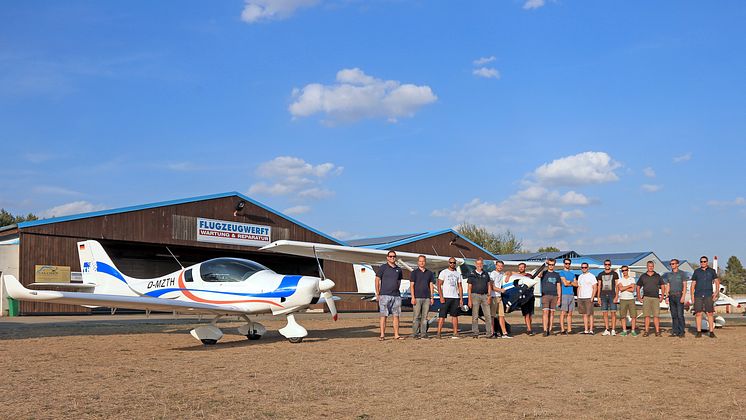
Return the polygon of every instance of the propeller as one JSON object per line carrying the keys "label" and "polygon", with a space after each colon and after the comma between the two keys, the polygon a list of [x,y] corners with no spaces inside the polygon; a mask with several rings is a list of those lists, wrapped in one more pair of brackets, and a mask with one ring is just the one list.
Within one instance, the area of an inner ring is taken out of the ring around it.
{"label": "propeller", "polygon": [[319,284],[318,287],[320,292],[320,295],[324,300],[331,314],[334,321],[337,321],[338,315],[333,295],[331,290],[336,284],[331,280],[326,278],[319,260],[316,250],[314,245],[313,250],[320,276]]}

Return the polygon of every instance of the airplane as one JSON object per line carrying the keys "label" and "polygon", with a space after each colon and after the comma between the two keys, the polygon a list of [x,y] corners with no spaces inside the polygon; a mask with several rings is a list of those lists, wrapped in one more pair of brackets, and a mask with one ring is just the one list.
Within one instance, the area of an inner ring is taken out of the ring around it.
{"label": "airplane", "polygon": [[294,314],[322,301],[326,303],[333,319],[337,321],[337,313],[331,289],[335,286],[333,281],[325,277],[319,263],[320,277],[293,275],[281,275],[254,261],[236,258],[215,258],[187,267],[157,278],[139,279],[126,276],[115,265],[99,242],[91,239],[77,243],[83,281],[82,285],[63,284],[85,290],[75,292],[26,289],[13,275],[5,275],[5,284],[10,297],[19,300],[82,305],[88,307],[121,308],[189,314],[215,315],[210,324],[196,327],[190,331],[192,336],[206,345],[216,344],[224,335],[216,324],[221,317],[233,315],[241,318],[247,322],[238,328],[239,333],[252,341],[261,338],[267,331],[265,325],[249,320],[248,315],[267,313],[286,316],[287,325],[278,331],[292,343],[300,343],[308,334],[307,330],[296,322]]}

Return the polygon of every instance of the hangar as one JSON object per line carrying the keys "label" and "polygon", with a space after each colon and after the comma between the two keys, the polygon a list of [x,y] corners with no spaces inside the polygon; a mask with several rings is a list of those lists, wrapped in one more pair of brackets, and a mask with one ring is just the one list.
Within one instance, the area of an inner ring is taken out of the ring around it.
{"label": "hangar", "polygon": [[[57,270],[67,274],[80,271],[76,242],[88,239],[99,240],[122,272],[134,277],[154,277],[178,270],[179,266],[166,247],[186,266],[219,256],[239,257],[254,260],[280,273],[319,275],[314,258],[279,255],[258,251],[260,247],[276,240],[285,239],[343,245],[344,243],[250,198],[237,192],[224,193],[27,222],[0,228],[0,271],[16,275],[26,285],[39,281],[41,276]],[[35,302],[20,302],[20,314],[61,313],[85,313],[91,310],[83,307]],[[345,271],[352,291],[355,283],[351,265],[330,262],[324,262],[326,275],[336,280],[340,287],[345,287]]]}

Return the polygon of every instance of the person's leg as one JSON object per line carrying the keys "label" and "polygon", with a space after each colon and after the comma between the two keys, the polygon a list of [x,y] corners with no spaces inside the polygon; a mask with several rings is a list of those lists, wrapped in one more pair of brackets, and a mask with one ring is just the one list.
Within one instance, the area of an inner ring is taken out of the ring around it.
{"label": "person's leg", "polygon": [[697,312],[695,315],[696,329],[698,333],[702,331],[702,312]]}
{"label": "person's leg", "polygon": [[714,317],[714,312],[707,312],[707,317],[709,325],[709,327],[708,329],[710,333],[714,333],[715,328]]}
{"label": "person's leg", "polygon": [[380,327],[380,336],[381,338],[385,337],[385,333],[387,318],[384,316],[380,316],[379,329]]}
{"label": "person's leg", "polygon": [[412,336],[416,338],[420,335],[420,323],[422,300],[420,299],[415,299],[415,303],[413,306],[412,332]]}
{"label": "person's leg", "polygon": [[438,338],[440,338],[442,333],[442,330],[445,319],[444,317],[439,317],[438,319],[437,334]]}
{"label": "person's leg", "polygon": [[394,317],[393,315],[393,324],[394,336],[395,338],[399,338],[400,337],[399,332],[399,319],[400,317],[395,315]]}
{"label": "person's leg", "polygon": [[453,316],[451,317],[452,321],[453,331],[454,336],[458,337],[459,336],[458,317],[459,316]]}
{"label": "person's leg", "polygon": [[421,316],[419,330],[420,337],[427,337],[428,335],[427,328],[428,330],[428,318],[430,307],[430,300],[426,298],[421,300],[423,301],[420,314]]}
{"label": "person's leg", "polygon": [[572,319],[573,311],[571,310],[566,313],[566,328],[565,330],[568,334],[571,333],[572,329]]}
{"label": "person's leg", "polygon": [[549,317],[548,330],[551,334],[551,332],[553,328],[553,322],[555,314],[556,309],[550,309]]}
{"label": "person's leg", "polygon": [[[605,330],[609,330],[609,321],[608,310],[604,310],[603,313],[604,326]],[[605,298],[601,298],[604,300],[605,300]],[[606,309],[608,308],[603,308]],[[602,305],[604,305],[603,303]]]}
{"label": "person's leg", "polygon": [[654,324],[655,328],[656,334],[659,334],[660,332],[660,317],[658,316],[654,316],[653,319]]}
{"label": "person's leg", "polygon": [[473,335],[477,336],[479,332],[478,321],[479,310],[480,306],[479,295],[473,293],[471,294],[472,308],[471,307],[472,315],[472,331]]}
{"label": "person's leg", "polygon": [[493,335],[494,331],[493,319],[490,305],[487,301],[487,294],[481,298],[483,299],[481,303],[482,311],[484,315],[485,319],[485,333],[488,337]]}
{"label": "person's leg", "polygon": [[560,312],[559,320],[560,328],[560,332],[566,331],[565,330],[565,323],[566,311],[562,310]]}
{"label": "person's leg", "polygon": [[616,331],[617,318],[616,315],[617,308],[613,306],[612,306],[610,312],[609,310],[609,315],[611,318],[611,328],[612,332]]}
{"label": "person's leg", "polygon": [[548,306],[544,308],[544,298],[542,301],[542,331],[546,332],[547,330],[548,332],[549,314],[550,311]]}
{"label": "person's leg", "polygon": [[591,306],[589,310],[589,317],[590,331],[593,332],[594,328],[594,320],[593,305],[591,301]]}

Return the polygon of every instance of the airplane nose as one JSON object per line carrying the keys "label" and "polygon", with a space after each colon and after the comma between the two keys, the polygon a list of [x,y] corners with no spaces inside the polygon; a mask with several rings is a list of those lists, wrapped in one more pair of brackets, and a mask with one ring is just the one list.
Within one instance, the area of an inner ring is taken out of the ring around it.
{"label": "airplane nose", "polygon": [[319,280],[319,284],[318,286],[320,291],[323,292],[331,290],[335,285],[335,283],[331,280],[329,279]]}

